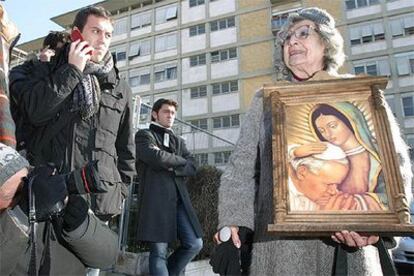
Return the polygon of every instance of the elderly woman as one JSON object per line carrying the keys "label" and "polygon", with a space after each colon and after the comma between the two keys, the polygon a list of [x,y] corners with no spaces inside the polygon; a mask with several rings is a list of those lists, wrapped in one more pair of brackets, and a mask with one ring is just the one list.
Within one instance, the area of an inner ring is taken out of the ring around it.
{"label": "elderly woman", "polygon": [[[258,92],[253,99],[251,106],[246,115],[241,130],[240,136],[227,168],[222,176],[219,191],[219,228],[229,226],[231,230],[231,238],[236,246],[241,247],[238,233],[239,225],[254,230],[254,238],[250,275],[333,275],[335,263],[335,250],[339,243],[349,252],[347,269],[350,275],[381,275],[382,273],[378,258],[378,249],[372,245],[379,241],[379,236],[366,236],[354,232],[342,231],[337,233],[330,239],[296,239],[272,236],[267,231],[267,225],[272,223],[273,200],[272,195],[273,187],[271,145],[272,138],[271,122],[272,122],[270,105],[263,98],[262,92]],[[306,8],[290,15],[278,38],[278,43],[283,54],[283,71],[287,79],[294,82],[310,80],[317,72],[325,71],[332,75],[338,75],[337,70],[344,62],[343,40],[335,25],[335,21],[326,11],[316,8]],[[412,176],[406,146],[400,136],[400,132],[391,114],[388,110],[394,140],[401,162],[401,171],[406,187],[410,185]],[[218,233],[214,237],[218,241]]]}

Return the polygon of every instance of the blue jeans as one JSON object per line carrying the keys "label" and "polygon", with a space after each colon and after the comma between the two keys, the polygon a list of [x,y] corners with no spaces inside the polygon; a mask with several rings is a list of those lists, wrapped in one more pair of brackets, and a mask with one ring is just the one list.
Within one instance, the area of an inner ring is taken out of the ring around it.
{"label": "blue jeans", "polygon": [[186,212],[183,205],[179,203],[177,207],[177,224],[178,238],[180,241],[180,247],[178,248],[167,258],[168,250],[168,243],[162,242],[150,242],[149,268],[150,274],[158,276],[179,275],[184,270],[186,265],[199,253],[203,245],[202,239],[197,237]]}

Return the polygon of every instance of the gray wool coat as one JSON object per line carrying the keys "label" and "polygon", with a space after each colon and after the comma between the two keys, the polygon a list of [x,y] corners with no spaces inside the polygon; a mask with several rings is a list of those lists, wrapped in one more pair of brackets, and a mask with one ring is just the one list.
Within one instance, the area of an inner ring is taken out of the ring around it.
{"label": "gray wool coat", "polygon": [[[107,269],[115,264],[118,253],[117,243],[118,237],[105,223],[100,220],[90,211],[86,220],[78,228],[71,232],[63,231],[57,234],[53,231],[52,237],[50,237],[50,270],[48,275],[85,275],[85,267],[90,267],[103,269]],[[12,208],[0,213],[0,275],[27,275],[31,253],[31,247],[29,243],[29,228],[28,219],[19,206]],[[39,269],[46,246],[45,237],[45,221],[38,224],[36,241],[37,261],[37,269]],[[62,243],[57,240],[57,235],[62,239]]]}
{"label": "gray wool coat", "polygon": [[[327,244],[332,244],[330,239],[323,241],[319,239],[299,239],[271,236],[266,231],[267,225],[272,223],[273,213],[273,205],[272,198],[273,194],[271,137],[271,109],[270,104],[263,100],[263,94],[260,90],[255,96],[242,124],[239,139],[230,159],[229,163],[222,176],[219,191],[219,228],[229,225],[245,226],[255,231],[255,240],[252,253],[251,275],[332,275],[335,247]],[[373,246],[366,246],[360,250],[348,255],[348,269],[349,275],[382,275],[377,248]],[[398,127],[388,107],[388,109],[393,136],[400,159],[400,165],[406,187],[406,193],[411,193],[408,188],[411,184],[412,174],[406,145],[401,138]],[[257,174],[260,174],[260,183],[256,184]],[[255,168],[258,164],[257,158],[260,158],[260,169]]]}

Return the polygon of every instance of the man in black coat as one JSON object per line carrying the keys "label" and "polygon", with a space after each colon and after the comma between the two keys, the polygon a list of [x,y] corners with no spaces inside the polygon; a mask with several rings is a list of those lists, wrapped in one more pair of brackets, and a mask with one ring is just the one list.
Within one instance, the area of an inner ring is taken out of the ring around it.
{"label": "man in black coat", "polygon": [[13,114],[18,113],[25,117],[25,122],[31,126],[31,135],[25,145],[29,162],[36,166],[48,163],[54,163],[60,173],[66,173],[78,169],[90,161],[98,160],[98,171],[102,184],[106,186],[108,193],[87,196],[91,208],[98,217],[105,221],[121,213],[122,200],[127,195],[127,186],[135,173],[134,164],[134,147],[132,121],[132,104],[131,91],[126,82],[120,78],[109,50],[113,29],[110,13],[103,8],[90,6],[80,10],[74,19],[73,30],[79,31],[85,41],[78,39],[65,45],[50,62],[42,62],[31,67],[19,66],[12,70],[10,76],[10,85],[11,97],[14,102],[13,107],[19,110],[12,110]]}
{"label": "man in black coat", "polygon": [[[202,230],[190,200],[186,185],[186,177],[194,175],[196,171],[193,158],[188,151],[182,138],[174,134],[171,128],[176,115],[177,105],[175,101],[167,99],[160,99],[154,103],[152,111],[152,122],[149,129],[140,130],[135,136],[137,161],[136,163],[140,186],[140,207],[138,217],[138,239],[149,242],[150,246],[149,267],[151,275],[179,275],[185,267],[198,253],[202,247]],[[181,246],[171,255],[167,256],[168,243],[175,241],[178,237]]]}

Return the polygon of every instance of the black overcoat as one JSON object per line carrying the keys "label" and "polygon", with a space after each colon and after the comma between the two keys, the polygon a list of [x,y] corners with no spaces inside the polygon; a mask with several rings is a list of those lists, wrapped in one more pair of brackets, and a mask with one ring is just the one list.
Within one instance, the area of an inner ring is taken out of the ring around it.
{"label": "black overcoat", "polygon": [[175,153],[171,153],[169,148],[163,146],[164,135],[149,129],[145,129],[137,132],[135,137],[137,162],[136,163],[139,179],[140,191],[138,220],[137,235],[139,240],[157,242],[171,242],[177,240],[177,224],[176,220],[177,208],[177,201],[181,198],[182,202],[189,217],[197,237],[202,237],[202,232],[201,227],[195,212],[192,206],[186,185],[186,177],[194,175],[196,171],[193,158],[185,145],[184,141],[181,137],[175,136],[177,143]]}

